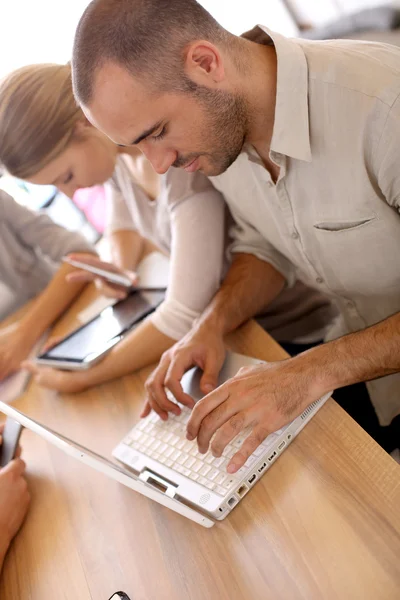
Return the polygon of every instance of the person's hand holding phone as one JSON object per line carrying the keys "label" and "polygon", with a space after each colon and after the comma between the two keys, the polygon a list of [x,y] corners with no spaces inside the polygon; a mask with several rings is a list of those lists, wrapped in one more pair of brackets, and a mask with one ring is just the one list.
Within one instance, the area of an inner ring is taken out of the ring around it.
{"label": "person's hand holding phone", "polygon": [[[20,458],[21,450],[19,446],[15,458],[4,467],[0,469],[0,572],[5,555],[12,540],[20,528],[23,522],[27,512],[30,500],[30,496],[25,476],[25,462]],[[4,426],[0,426],[0,445],[1,443],[1,436]]]}
{"label": "person's hand holding phone", "polygon": [[[127,296],[130,288],[138,284],[138,278],[136,273],[118,268],[114,264],[103,261],[91,254],[76,253],[66,256],[66,262],[75,261],[86,265],[88,270],[83,266],[68,274],[66,278],[68,282],[94,282],[97,288],[104,296],[121,300]],[[126,281],[127,285],[122,285],[115,283],[111,280],[113,275],[122,276]],[[91,271],[92,268],[111,274],[109,275],[96,273]]]}

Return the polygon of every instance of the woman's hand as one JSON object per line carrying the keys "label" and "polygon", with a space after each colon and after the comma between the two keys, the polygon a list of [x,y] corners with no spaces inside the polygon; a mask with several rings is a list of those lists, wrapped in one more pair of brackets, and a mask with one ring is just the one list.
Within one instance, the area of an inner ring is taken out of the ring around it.
{"label": "woman's hand", "polygon": [[25,369],[32,373],[35,383],[43,387],[63,393],[76,393],[81,392],[89,388],[91,384],[90,384],[87,372],[81,371],[68,371],[56,369],[48,367],[42,367],[29,361],[25,361],[21,366]]}
{"label": "woman's hand", "polygon": [[[94,282],[97,288],[104,296],[121,300],[127,296],[129,288],[110,282],[105,278],[85,270],[76,268],[76,270],[68,274],[66,278],[68,282]],[[91,254],[78,254],[70,254],[67,258],[85,263],[88,265],[127,277],[131,280],[132,286],[137,285],[138,281],[137,275],[133,272],[121,269],[111,263],[103,261]]]}

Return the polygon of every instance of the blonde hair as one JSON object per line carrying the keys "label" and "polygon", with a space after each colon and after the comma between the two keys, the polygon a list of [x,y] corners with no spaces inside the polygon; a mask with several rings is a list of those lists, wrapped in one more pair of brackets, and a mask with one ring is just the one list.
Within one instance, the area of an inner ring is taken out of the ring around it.
{"label": "blonde hair", "polygon": [[74,133],[74,126],[84,116],[82,111],[77,105],[73,96],[70,65],[44,64],[24,66],[7,76],[0,82],[0,162],[10,174],[22,179],[30,177],[39,171],[66,149]]}

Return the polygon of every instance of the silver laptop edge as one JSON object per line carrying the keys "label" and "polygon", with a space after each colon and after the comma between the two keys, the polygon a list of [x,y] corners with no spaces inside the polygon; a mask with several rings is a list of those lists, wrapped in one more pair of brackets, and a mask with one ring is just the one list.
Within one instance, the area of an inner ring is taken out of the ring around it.
{"label": "silver laptop edge", "polygon": [[152,485],[135,476],[132,472],[128,472],[112,462],[77,443],[41,424],[22,413],[16,409],[0,401],[0,411],[19,422],[20,424],[34,432],[69,455],[73,457],[133,490],[186,517],[205,527],[211,527],[215,524],[213,521],[196,510],[173,498],[161,492]]}

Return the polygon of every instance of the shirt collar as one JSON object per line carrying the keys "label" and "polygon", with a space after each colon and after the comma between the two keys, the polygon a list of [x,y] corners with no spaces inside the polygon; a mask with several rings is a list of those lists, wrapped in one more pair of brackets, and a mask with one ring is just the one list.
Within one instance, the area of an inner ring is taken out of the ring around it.
{"label": "shirt collar", "polygon": [[259,25],[243,36],[248,39],[259,43],[274,44],[277,56],[277,86],[275,116],[270,150],[296,159],[312,162],[310,142],[308,98],[308,65],[302,48],[297,40],[289,39],[277,33],[273,32],[263,25]]}

